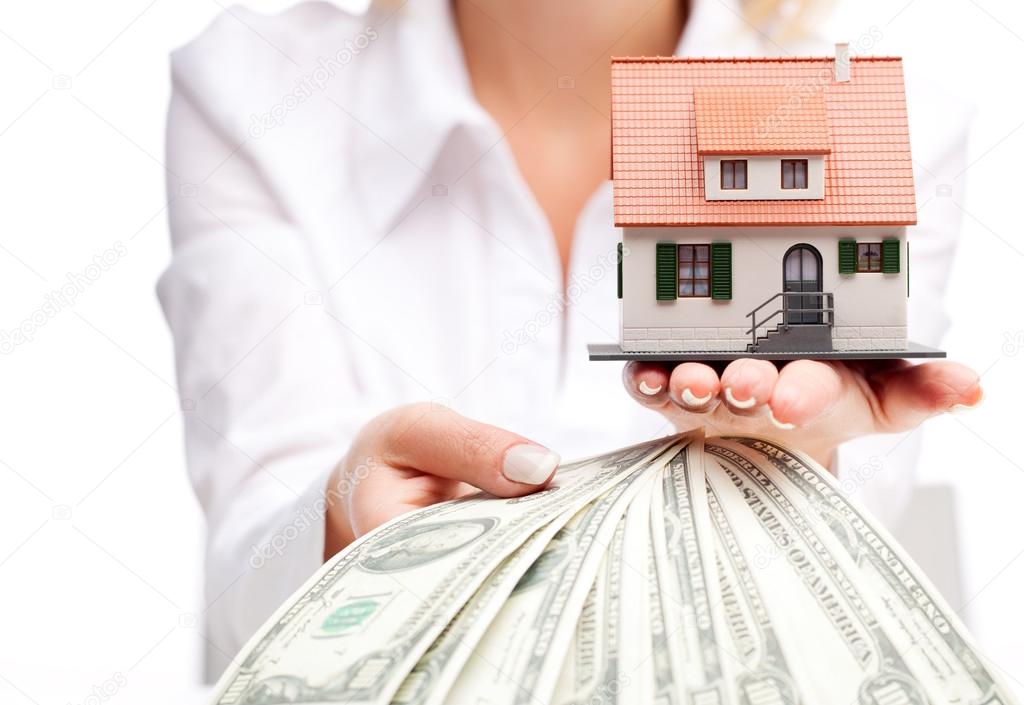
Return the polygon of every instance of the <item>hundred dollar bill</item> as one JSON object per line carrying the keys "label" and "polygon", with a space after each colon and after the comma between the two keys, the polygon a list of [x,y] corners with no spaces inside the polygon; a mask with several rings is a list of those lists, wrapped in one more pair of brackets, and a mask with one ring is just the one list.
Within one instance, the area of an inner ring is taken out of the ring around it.
{"label": "hundred dollar bill", "polygon": [[678,442],[678,438],[655,441],[563,467],[549,488],[525,497],[503,500],[480,494],[468,498],[432,506],[404,515],[368,534],[330,560],[278,610],[245,647],[214,690],[217,705],[292,703],[387,703],[427,649],[493,571],[538,529],[555,521],[567,521],[579,509],[614,486],[622,477]]}
{"label": "hundred dollar bill", "polygon": [[815,534],[803,517],[791,517],[781,512],[729,454],[720,453],[721,447],[706,441],[706,472],[726,519],[748,564],[756,566],[754,576],[802,695],[809,703],[842,705],[896,702],[920,704],[930,702],[866,601],[859,583],[835,561],[827,546]]}
{"label": "hundred dollar bill", "polygon": [[[490,705],[521,704],[547,700],[555,686],[564,656],[601,558],[620,518],[651,472],[666,461],[656,458],[647,466],[634,471],[618,484],[582,510],[560,530],[531,568],[524,574],[488,629],[445,699],[450,704],[478,702],[480,693],[487,693]],[[671,449],[662,458],[670,457]]]}
{"label": "hundred dollar bill", "polygon": [[715,491],[705,479],[707,504],[714,529],[714,552],[720,589],[720,601],[714,606],[722,616],[723,629],[719,630],[719,649],[733,685],[731,689],[735,701],[751,703],[776,703],[780,705],[796,705],[799,701],[794,680],[750,566],[740,550],[738,542],[722,510]]}
{"label": "hundred dollar bill", "polygon": [[762,439],[736,437],[721,442],[719,455],[733,453],[748,462],[737,461],[747,475],[771,497],[779,513],[817,517],[816,527],[838,563],[853,573],[862,587],[867,604],[885,625],[894,645],[935,702],[968,703],[1015,703],[1012,692],[1002,684],[971,641],[956,614],[898,545],[876,521],[843,494],[830,474],[809,458]]}

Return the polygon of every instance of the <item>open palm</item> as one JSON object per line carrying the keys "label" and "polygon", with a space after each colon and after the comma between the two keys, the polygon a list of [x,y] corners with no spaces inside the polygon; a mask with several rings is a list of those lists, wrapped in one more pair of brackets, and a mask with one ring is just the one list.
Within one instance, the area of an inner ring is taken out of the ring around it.
{"label": "open palm", "polygon": [[681,431],[707,425],[714,434],[751,433],[772,436],[792,443],[827,466],[839,444],[866,434],[907,432],[931,416],[977,405],[983,397],[977,374],[963,365],[945,360],[914,365],[902,360],[889,361],[828,362],[800,360],[779,366],[772,362],[747,358],[731,362],[723,368],[691,362],[675,365],[633,362],[625,366],[623,375],[626,388],[637,401],[661,412]]}

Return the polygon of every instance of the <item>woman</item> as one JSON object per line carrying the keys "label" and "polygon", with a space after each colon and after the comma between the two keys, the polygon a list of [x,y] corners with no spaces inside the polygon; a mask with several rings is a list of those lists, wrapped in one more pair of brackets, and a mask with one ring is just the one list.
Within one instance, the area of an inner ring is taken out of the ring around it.
{"label": "woman", "polygon": [[[398,6],[383,2],[362,15],[323,3],[304,3],[272,18],[233,8],[175,57],[168,151],[174,259],[158,290],[175,337],[191,476],[209,520],[207,587],[211,674],[216,673],[267,615],[322,562],[354,539],[397,514],[479,488],[506,497],[533,492],[550,480],[562,452],[580,456],[692,426],[771,434],[832,463],[840,443],[870,434],[911,429],[928,417],[981,400],[977,375],[951,362],[873,367],[798,361],[779,369],[765,361],[741,360],[719,370],[693,362],[674,367],[628,364],[623,394],[616,365],[586,362],[585,342],[616,338],[613,253],[620,236],[612,226],[608,143],[609,55],[766,54],[794,51],[746,25],[752,9],[721,2],[608,3],[478,0],[418,0]],[[919,230],[929,235],[915,252],[916,288],[911,337],[934,343],[943,323],[937,303],[955,235],[955,222],[928,224],[924,212]],[[931,134],[928,159],[957,159],[962,133]]]}

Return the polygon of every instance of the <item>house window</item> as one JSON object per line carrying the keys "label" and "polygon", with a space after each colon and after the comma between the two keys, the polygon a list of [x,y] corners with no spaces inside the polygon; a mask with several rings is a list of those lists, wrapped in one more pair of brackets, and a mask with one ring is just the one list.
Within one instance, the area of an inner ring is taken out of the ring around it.
{"label": "house window", "polygon": [[747,189],[747,160],[722,160],[720,164],[721,170],[721,188],[725,190]]}
{"label": "house window", "polygon": [[709,255],[710,245],[678,245],[679,282],[678,294],[680,298],[693,297],[710,297],[710,260]]}
{"label": "house window", "polygon": [[808,186],[808,160],[804,159],[800,160],[785,159],[781,161],[781,185],[783,189],[806,189]]}
{"label": "house window", "polygon": [[882,247],[882,243],[857,243],[856,272],[881,272],[882,268],[881,257]]}

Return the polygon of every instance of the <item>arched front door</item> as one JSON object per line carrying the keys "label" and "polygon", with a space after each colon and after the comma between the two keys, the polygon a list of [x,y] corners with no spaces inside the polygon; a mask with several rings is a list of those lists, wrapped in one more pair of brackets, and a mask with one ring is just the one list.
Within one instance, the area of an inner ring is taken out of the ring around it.
{"label": "arched front door", "polygon": [[[807,244],[798,244],[789,249],[784,258],[784,292],[822,292],[822,263],[821,256],[817,249]],[[822,309],[822,297],[813,295],[801,296],[785,296],[788,309],[786,324],[822,324],[822,313],[816,309]]]}

